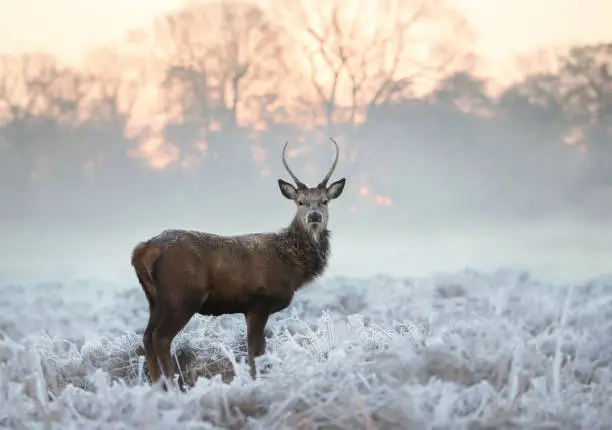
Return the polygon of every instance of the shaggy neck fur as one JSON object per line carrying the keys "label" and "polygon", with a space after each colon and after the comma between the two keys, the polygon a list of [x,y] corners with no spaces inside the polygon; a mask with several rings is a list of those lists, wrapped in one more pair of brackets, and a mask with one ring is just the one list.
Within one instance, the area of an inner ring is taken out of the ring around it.
{"label": "shaggy neck fur", "polygon": [[294,266],[303,278],[304,283],[308,282],[321,275],[326,268],[330,251],[330,231],[326,229],[321,230],[316,237],[311,232],[307,231],[299,221],[295,217],[291,224],[280,233],[283,243],[281,251],[289,262]]}

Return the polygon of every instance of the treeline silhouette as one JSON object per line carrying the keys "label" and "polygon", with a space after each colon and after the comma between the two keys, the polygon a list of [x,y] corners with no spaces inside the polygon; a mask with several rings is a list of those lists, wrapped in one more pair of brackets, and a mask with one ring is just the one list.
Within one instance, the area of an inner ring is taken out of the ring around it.
{"label": "treeline silhouette", "polygon": [[[131,33],[123,45],[94,52],[81,67],[66,65],[47,53],[4,55],[0,60],[0,174],[4,223],[27,222],[48,217],[61,221],[87,223],[87,218],[111,222],[198,208],[207,216],[242,217],[247,210],[264,214],[280,197],[275,183],[277,176],[286,177],[279,159],[283,142],[290,140],[292,149],[302,149],[289,161],[312,183],[329,167],[334,152],[326,138],[332,134],[344,147],[338,173],[349,177],[348,208],[360,207],[359,223],[376,215],[398,223],[435,216],[458,218],[476,213],[495,217],[541,216],[562,211],[605,217],[612,206],[612,43],[573,47],[557,54],[548,70],[528,73],[519,82],[491,92],[491,82],[476,75],[472,55],[460,39],[461,17],[439,9],[416,10],[404,21],[397,9],[408,2],[381,2],[379,27],[360,33],[336,5],[320,12],[318,24],[308,22],[309,13],[297,14],[301,22],[287,23],[275,15],[281,6],[266,9],[248,4],[194,4],[159,19],[151,30]],[[412,30],[416,25],[450,26],[458,32],[443,32],[420,59]]]}

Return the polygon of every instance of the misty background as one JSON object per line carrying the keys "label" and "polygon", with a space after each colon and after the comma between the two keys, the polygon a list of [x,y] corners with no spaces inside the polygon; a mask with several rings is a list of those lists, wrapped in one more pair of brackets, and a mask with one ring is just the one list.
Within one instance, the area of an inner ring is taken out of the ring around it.
{"label": "misty background", "polygon": [[518,267],[556,278],[579,279],[608,272],[612,254],[612,41],[586,45],[534,47],[533,55],[517,59],[515,73],[504,81],[481,74],[483,60],[475,49],[477,38],[464,16],[444,2],[388,0],[378,2],[280,1],[260,2],[193,2],[159,18],[148,28],[131,30],[120,43],[98,47],[77,65],[66,64],[47,52],[0,55],[0,194],[1,280],[54,279],[76,276],[135,281],[128,262],[133,245],[167,228],[186,228],[227,235],[280,229],[291,221],[295,205],[281,196],[276,178],[289,178],[281,163],[282,145],[289,140],[289,164],[302,181],[314,186],[331,166],[334,152],[328,137],[333,136],[342,147],[334,178],[347,177],[344,195],[330,205],[333,254],[328,273],[359,276],[384,272],[401,275],[421,275],[432,271],[474,268]]}

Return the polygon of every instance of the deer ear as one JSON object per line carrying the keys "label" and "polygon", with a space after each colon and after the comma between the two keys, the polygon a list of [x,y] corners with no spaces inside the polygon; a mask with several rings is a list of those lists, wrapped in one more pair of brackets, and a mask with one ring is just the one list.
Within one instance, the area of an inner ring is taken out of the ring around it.
{"label": "deer ear", "polygon": [[342,193],[345,185],[346,180],[347,179],[343,178],[333,183],[328,187],[327,188],[327,196],[330,200],[338,198]]}
{"label": "deer ear", "polygon": [[295,200],[297,197],[297,189],[291,184],[281,179],[278,179],[278,181],[279,187],[281,192],[284,197],[290,200]]}

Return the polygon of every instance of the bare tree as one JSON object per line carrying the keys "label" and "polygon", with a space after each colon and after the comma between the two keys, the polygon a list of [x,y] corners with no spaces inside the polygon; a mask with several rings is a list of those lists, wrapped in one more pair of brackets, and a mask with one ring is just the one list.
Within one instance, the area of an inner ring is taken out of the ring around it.
{"label": "bare tree", "polygon": [[577,136],[574,146],[585,152],[587,156],[582,170],[586,193],[601,193],[595,199],[609,201],[610,194],[609,190],[612,185],[612,139],[612,44],[608,43],[572,47],[566,55],[561,57],[561,65],[558,75],[558,86],[563,97],[563,105],[566,118]]}
{"label": "bare tree", "polygon": [[384,0],[377,2],[355,0],[348,2],[332,1],[290,2],[291,6],[299,5],[296,12],[292,6],[290,14],[288,3],[279,1],[279,7],[287,5],[285,16],[287,21],[298,19],[298,23],[290,23],[293,37],[301,47],[300,56],[318,104],[323,106],[323,115],[327,124],[340,121],[356,122],[358,115],[364,115],[368,106],[385,103],[395,98],[417,90],[418,86],[429,85],[453,70],[460,60],[465,60],[470,34],[463,18],[437,0]]}
{"label": "bare tree", "polygon": [[46,90],[44,96],[46,100],[45,114],[55,119],[58,123],[70,126],[76,126],[84,120],[87,100],[90,95],[94,81],[94,77],[90,74],[85,73],[71,68],[62,68],[57,71],[56,79]]}
{"label": "bare tree", "polygon": [[558,75],[552,72],[529,75],[522,80],[505,88],[499,97],[498,108],[504,114],[522,123],[534,132],[548,134],[555,128],[561,134],[563,128],[567,126],[563,96]]}
{"label": "bare tree", "polygon": [[49,123],[49,118],[44,115],[48,105],[48,90],[56,81],[59,69],[54,57],[46,54],[35,53],[13,56],[6,56],[0,57],[0,118],[5,119],[2,123],[2,135],[0,139],[1,158],[4,172],[10,171],[13,179],[28,180],[31,175],[41,174],[47,170],[49,149],[48,140],[52,138],[48,128],[54,125]]}
{"label": "bare tree", "polygon": [[44,96],[47,91],[54,83],[58,74],[58,67],[54,57],[44,54],[25,54],[17,56],[0,56],[0,116],[6,118],[6,122],[12,125],[21,127],[24,123],[42,112],[46,106]]}
{"label": "bare tree", "polygon": [[207,129],[214,123],[223,126],[235,127],[251,113],[259,111],[260,97],[265,97],[276,90],[273,79],[281,64],[278,28],[269,21],[264,11],[256,5],[244,3],[202,3],[196,2],[184,9],[166,16],[156,26],[156,36],[167,70],[165,82],[167,90],[168,103],[175,105],[180,102],[184,119],[198,122],[208,117]]}
{"label": "bare tree", "polygon": [[562,64],[559,73],[560,83],[564,90],[564,100],[573,117],[577,120],[586,123],[599,123],[612,120],[612,43],[573,47],[566,56],[562,58]]}
{"label": "bare tree", "polygon": [[491,114],[494,110],[494,104],[487,93],[486,86],[486,81],[482,78],[463,72],[459,72],[451,75],[442,80],[435,90],[428,96],[435,103],[451,106],[463,112],[475,114]]}
{"label": "bare tree", "polygon": [[145,69],[139,58],[123,52],[119,48],[105,47],[94,51],[88,56],[85,67],[87,75],[91,78],[92,85],[91,92],[91,99],[89,105],[89,115],[92,120],[105,122],[111,124],[120,124],[124,125],[133,113],[144,83],[146,79]]}
{"label": "bare tree", "polygon": [[552,50],[539,51],[533,56],[521,59],[519,66],[523,73],[522,79],[504,90],[500,99],[500,107],[514,116],[528,122],[538,125],[538,129],[543,130],[544,126],[558,129],[559,134],[582,135],[588,127],[591,131],[598,127],[604,131],[612,116],[612,78],[609,73],[612,68],[612,44],[599,44]]}

